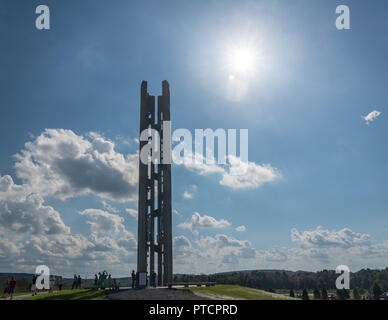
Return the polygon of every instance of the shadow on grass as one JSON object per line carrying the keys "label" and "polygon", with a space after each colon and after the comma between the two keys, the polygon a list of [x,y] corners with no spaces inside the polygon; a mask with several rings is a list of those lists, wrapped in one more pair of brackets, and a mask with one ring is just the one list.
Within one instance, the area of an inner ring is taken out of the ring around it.
{"label": "shadow on grass", "polygon": [[90,289],[88,290],[70,290],[63,292],[59,292],[51,294],[46,295],[42,295],[29,298],[25,299],[28,300],[105,300],[107,295],[110,292],[106,290],[96,290]]}

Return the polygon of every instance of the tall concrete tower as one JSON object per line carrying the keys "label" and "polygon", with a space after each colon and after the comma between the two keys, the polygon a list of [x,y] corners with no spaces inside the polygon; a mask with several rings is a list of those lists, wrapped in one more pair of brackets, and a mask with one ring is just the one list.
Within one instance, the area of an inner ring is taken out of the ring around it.
{"label": "tall concrete tower", "polygon": [[[140,135],[139,154],[145,145],[157,143],[160,154],[160,163],[149,160],[145,163],[139,158],[139,187],[138,210],[138,260],[137,264],[140,288],[145,286],[147,274],[151,277],[155,270],[155,262],[157,263],[157,284],[161,286],[172,282],[173,278],[172,253],[172,219],[171,196],[171,163],[170,159],[171,149],[170,114],[170,98],[169,85],[167,81],[162,81],[162,96],[158,96],[156,109],[155,104],[155,97],[148,94],[147,89],[147,82],[143,81],[141,85]],[[156,138],[155,130],[159,134]],[[155,260],[155,252],[158,260]]]}

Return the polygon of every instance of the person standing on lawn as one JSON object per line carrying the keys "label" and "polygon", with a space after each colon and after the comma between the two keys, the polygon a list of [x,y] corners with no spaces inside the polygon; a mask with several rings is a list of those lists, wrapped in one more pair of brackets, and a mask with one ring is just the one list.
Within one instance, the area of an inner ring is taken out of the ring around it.
{"label": "person standing on lawn", "polygon": [[72,290],[76,288],[77,287],[78,279],[76,274],[74,274],[73,282],[72,286]]}
{"label": "person standing on lawn", "polygon": [[58,280],[58,288],[60,292],[62,290],[63,282],[63,278],[61,275]]}
{"label": "person standing on lawn", "polygon": [[13,298],[13,296],[17,283],[15,279],[15,277],[12,277],[10,282],[9,283],[9,287],[8,292],[10,296],[11,301]]}
{"label": "person standing on lawn", "polygon": [[8,292],[9,286],[9,282],[7,279],[3,284],[3,299],[6,300]]}
{"label": "person standing on lawn", "polygon": [[132,275],[132,288],[136,287],[135,286],[136,279],[136,275],[135,270],[132,270],[131,277]]}
{"label": "person standing on lawn", "polygon": [[37,295],[37,290],[36,286],[37,276],[35,273],[32,278],[32,283],[31,287],[32,295],[33,296]]}
{"label": "person standing on lawn", "polygon": [[82,284],[82,280],[80,275],[78,275],[77,284],[77,289],[81,289]]}

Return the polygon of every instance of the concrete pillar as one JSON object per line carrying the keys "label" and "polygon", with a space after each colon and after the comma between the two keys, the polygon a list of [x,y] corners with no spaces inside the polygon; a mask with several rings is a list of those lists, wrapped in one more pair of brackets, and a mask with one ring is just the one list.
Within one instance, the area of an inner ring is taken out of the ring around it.
{"label": "concrete pillar", "polygon": [[[172,218],[171,195],[171,163],[163,163],[163,152],[161,152],[160,163],[154,164],[143,164],[139,158],[139,177],[138,232],[138,272],[143,275],[148,272],[150,278],[155,270],[155,252],[157,255],[158,285],[166,285],[172,282],[173,278],[172,259]],[[167,81],[162,81],[162,96],[158,96],[158,110],[157,115],[155,109],[155,97],[148,94],[147,89],[147,82],[143,81],[141,87],[140,133],[148,128],[153,128],[159,132],[160,150],[168,148],[171,150],[170,142],[171,132],[163,132],[163,121],[170,121],[170,98],[169,85]],[[140,141],[139,146],[139,152],[148,143],[147,141]],[[155,226],[155,219],[157,219],[157,235],[154,234]],[[157,195],[155,195],[154,181],[157,181]],[[157,208],[154,207],[157,202]],[[151,174],[148,173],[150,169]]]}

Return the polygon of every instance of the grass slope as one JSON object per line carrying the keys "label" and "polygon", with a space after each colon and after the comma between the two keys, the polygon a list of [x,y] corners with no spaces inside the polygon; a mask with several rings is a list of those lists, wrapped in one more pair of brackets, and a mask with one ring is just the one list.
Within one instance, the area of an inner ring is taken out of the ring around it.
{"label": "grass slope", "polygon": [[97,290],[81,289],[79,290],[64,290],[60,292],[50,293],[51,294],[30,297],[23,300],[105,300],[107,295],[109,292],[105,290]]}
{"label": "grass slope", "polygon": [[217,286],[205,287],[190,287],[189,289],[193,291],[195,294],[205,296],[212,298],[223,299],[251,300],[287,300],[292,298],[284,295],[276,294],[257,289],[250,288],[236,285],[215,285]]}

